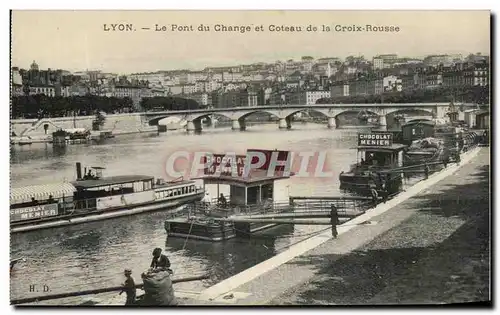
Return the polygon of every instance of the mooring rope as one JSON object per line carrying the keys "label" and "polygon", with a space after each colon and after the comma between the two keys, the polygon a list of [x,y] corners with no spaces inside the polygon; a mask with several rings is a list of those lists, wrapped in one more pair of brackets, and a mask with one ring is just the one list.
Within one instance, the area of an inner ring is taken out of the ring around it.
{"label": "mooring rope", "polygon": [[183,246],[182,250],[184,250],[190,235],[192,230],[192,228],[194,224],[195,220],[193,219],[191,223],[189,231]]}

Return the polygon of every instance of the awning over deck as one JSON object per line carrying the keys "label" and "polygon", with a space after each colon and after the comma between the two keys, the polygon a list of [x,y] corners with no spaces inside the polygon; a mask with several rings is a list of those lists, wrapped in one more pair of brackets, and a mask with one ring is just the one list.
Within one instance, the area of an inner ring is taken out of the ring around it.
{"label": "awning over deck", "polygon": [[57,183],[53,184],[50,184],[27,186],[16,188],[11,188],[10,193],[10,204],[15,204],[29,202],[34,198],[37,200],[48,200],[50,195],[55,199],[61,198],[64,196],[72,196],[76,189],[72,184],[68,183]]}
{"label": "awning over deck", "polygon": [[241,176],[219,175],[206,175],[192,179],[199,179],[203,180],[205,184],[224,184],[228,185],[235,184],[239,184],[243,186],[249,186],[256,185],[277,180],[290,178],[294,174],[285,174],[278,172],[275,174],[268,174],[268,172],[264,170],[253,170],[246,176]]}

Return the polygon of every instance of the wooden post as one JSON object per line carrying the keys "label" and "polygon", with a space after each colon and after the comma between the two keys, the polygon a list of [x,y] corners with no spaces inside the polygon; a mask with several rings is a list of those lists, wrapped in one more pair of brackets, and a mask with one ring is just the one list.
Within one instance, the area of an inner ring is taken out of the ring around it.
{"label": "wooden post", "polygon": [[[110,287],[104,288],[79,291],[66,293],[56,294],[47,295],[29,298],[11,300],[12,305],[22,304],[36,302],[47,300],[59,299],[63,298],[79,296],[96,294],[117,291],[121,291],[123,288],[123,286],[116,286],[114,287]],[[183,282],[204,280],[209,278],[208,274],[201,276],[196,276],[184,278],[177,279],[173,279],[172,282],[173,284]],[[134,287],[139,289],[143,288],[143,284],[139,284]]]}

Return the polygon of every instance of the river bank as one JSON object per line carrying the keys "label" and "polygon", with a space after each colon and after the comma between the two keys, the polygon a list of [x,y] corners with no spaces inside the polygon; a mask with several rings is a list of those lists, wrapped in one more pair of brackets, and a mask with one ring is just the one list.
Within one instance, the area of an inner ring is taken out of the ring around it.
{"label": "river bank", "polygon": [[[336,305],[393,304],[429,304],[489,301],[489,285],[489,148],[482,148],[464,155],[460,169],[454,165],[430,178],[428,184],[421,182],[420,192],[405,201],[383,204],[372,211],[380,213],[371,217],[363,224],[339,227],[339,238],[331,239],[330,230],[317,236],[310,248],[294,248],[296,252],[305,252],[266,272],[256,275],[246,271],[205,291],[196,299],[186,300],[185,305]],[[255,271],[265,269],[265,263],[270,264],[270,260],[254,267]]]}

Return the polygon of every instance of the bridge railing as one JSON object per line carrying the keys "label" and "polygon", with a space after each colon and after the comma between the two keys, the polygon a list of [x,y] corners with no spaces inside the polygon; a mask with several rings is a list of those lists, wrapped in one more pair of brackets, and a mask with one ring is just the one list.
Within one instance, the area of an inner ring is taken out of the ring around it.
{"label": "bridge railing", "polygon": [[366,211],[368,209],[374,206],[375,200],[370,197],[355,196],[335,197],[317,197],[295,196],[290,197],[290,202],[293,206],[295,211],[299,210],[302,211],[330,211],[332,205],[337,208],[339,215],[349,215]]}

